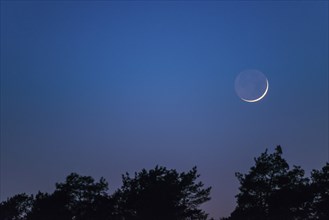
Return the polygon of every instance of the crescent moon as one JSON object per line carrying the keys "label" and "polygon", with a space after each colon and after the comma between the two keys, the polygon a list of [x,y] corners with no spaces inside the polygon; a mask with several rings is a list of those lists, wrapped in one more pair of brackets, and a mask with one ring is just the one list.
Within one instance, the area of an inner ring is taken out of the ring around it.
{"label": "crescent moon", "polygon": [[266,80],[266,88],[264,92],[259,98],[251,100],[240,98],[244,101],[249,102],[251,103],[259,101],[265,97],[268,91],[269,87],[269,83],[267,79]]}

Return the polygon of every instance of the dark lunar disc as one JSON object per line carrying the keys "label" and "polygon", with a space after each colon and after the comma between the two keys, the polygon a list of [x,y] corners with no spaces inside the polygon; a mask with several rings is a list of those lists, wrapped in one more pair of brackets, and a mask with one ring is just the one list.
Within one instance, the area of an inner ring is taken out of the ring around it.
{"label": "dark lunar disc", "polygon": [[241,72],[240,72],[235,81],[235,90],[237,94],[243,101],[250,102],[255,102],[259,101],[263,98],[264,98],[268,91],[269,86],[268,81],[265,75],[261,72],[257,70],[246,70]]}

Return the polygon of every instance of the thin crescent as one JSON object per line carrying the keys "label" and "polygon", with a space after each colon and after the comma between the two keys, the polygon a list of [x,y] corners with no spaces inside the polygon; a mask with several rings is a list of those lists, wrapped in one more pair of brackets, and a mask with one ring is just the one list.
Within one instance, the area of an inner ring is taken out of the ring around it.
{"label": "thin crescent", "polygon": [[245,99],[241,98],[243,101],[250,102],[251,103],[259,101],[266,96],[267,93],[269,88],[269,84],[267,78],[266,80],[266,88],[264,93],[263,94],[263,95],[256,99],[252,100]]}

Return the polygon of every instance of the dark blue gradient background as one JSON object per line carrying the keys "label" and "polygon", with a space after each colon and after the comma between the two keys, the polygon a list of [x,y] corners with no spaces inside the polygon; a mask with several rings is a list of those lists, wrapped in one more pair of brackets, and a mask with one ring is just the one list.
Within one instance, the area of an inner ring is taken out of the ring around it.
{"label": "dark blue gradient background", "polygon": [[[103,175],[109,182],[112,191],[121,186],[121,173],[138,171],[143,168],[149,169],[158,164],[184,172],[196,165],[206,186],[212,186],[212,200],[203,207],[215,217],[226,216],[232,211],[235,205],[234,195],[238,192],[238,183],[234,175],[235,171],[246,172],[253,163],[253,158],[268,148],[272,151],[277,144],[282,145],[285,157],[290,164],[300,165],[309,173],[311,169],[320,169],[328,159],[328,1],[322,1],[205,1],[160,1],[156,2],[142,1],[107,2],[69,1],[1,1],[1,201],[20,192],[35,193],[39,190],[52,192],[55,182],[61,182],[72,171],[98,178]],[[234,92],[234,79],[244,69],[258,69],[268,77],[270,85],[268,94],[262,101],[255,103],[243,103]]]}

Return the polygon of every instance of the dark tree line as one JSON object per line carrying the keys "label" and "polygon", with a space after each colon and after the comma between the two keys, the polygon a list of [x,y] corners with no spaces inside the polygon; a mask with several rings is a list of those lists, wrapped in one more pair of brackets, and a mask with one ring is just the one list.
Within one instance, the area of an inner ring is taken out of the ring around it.
{"label": "dark tree line", "polygon": [[34,196],[29,196],[25,194],[19,194],[12,197],[0,204],[0,220],[170,220],[179,220],[183,219],[190,220],[206,220],[208,215],[198,207],[210,199],[210,187],[206,188],[202,182],[197,180],[199,176],[196,166],[188,172],[179,173],[175,170],[169,170],[164,167],[155,166],[155,168],[148,171],[144,169],[132,177],[127,173],[122,176],[123,186],[111,195],[108,192],[108,184],[103,177],[97,183],[92,177],[86,176],[81,176],[75,173],[68,175],[64,183],[57,183],[55,191],[50,194],[40,192]]}
{"label": "dark tree line", "polygon": [[310,178],[306,177],[304,171],[301,167],[297,166],[290,167],[284,158],[282,158],[282,150],[279,145],[271,155],[266,151],[257,158],[255,158],[255,165],[251,167],[247,174],[235,173],[240,183],[239,192],[236,196],[237,200],[237,205],[235,209],[228,218],[222,218],[222,220],[311,220],[315,219],[320,220],[329,220],[329,166],[328,162],[321,170],[312,170]]}
{"label": "dark tree line", "polygon": [[[57,183],[54,192],[50,194],[40,192],[35,195],[18,194],[0,203],[0,220],[204,220],[208,219],[208,214],[201,209],[200,205],[210,200],[210,187],[204,187],[203,183],[198,180],[199,176],[196,167],[187,172],[179,173],[175,170],[169,170],[164,167],[157,166],[149,171],[144,169],[132,177],[127,173],[122,176],[122,187],[112,194],[108,194],[108,184],[103,177],[98,182],[88,176],[81,176],[75,173],[70,174],[63,183]],[[240,184],[236,207],[229,217],[221,220],[329,220],[329,162],[320,170],[313,170],[308,178],[300,166],[290,166],[282,156],[282,150],[279,145],[271,155],[267,150],[255,159],[255,163],[247,174],[235,173]]]}

